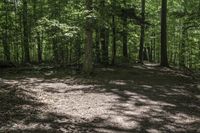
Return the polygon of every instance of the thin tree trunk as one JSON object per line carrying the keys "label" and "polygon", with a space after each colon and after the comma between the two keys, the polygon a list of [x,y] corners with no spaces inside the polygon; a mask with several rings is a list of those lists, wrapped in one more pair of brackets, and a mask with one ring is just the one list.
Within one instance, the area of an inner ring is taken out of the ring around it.
{"label": "thin tree trunk", "polygon": [[161,19],[161,66],[166,67],[170,66],[169,65],[168,63],[167,48],[167,0],[162,0]]}
{"label": "thin tree trunk", "polygon": [[28,21],[28,5],[27,0],[23,0],[23,38],[24,52],[24,57],[25,55],[24,60],[25,63],[30,63],[30,59],[29,46],[29,36]]}
{"label": "thin tree trunk", "polygon": [[[85,30],[86,34],[86,38],[85,38],[86,40],[84,50],[85,48],[84,54],[85,52],[84,56],[83,67],[83,72],[87,74],[88,74],[92,73],[93,69],[93,64],[92,53],[93,37],[93,30],[90,24],[91,24],[91,17],[90,19],[87,15],[86,23],[86,27]],[[86,9],[90,11],[92,10],[92,6],[93,0],[86,0]],[[90,15],[89,13],[88,15]]]}
{"label": "thin tree trunk", "polygon": [[5,19],[6,23],[5,21],[5,27],[2,39],[3,46],[5,59],[8,63],[9,62],[11,61],[10,54],[10,47],[8,41],[8,4],[5,0],[4,5],[6,9],[5,13],[6,21]]}
{"label": "thin tree trunk", "polygon": [[145,27],[144,23],[145,19],[145,0],[141,0],[142,6],[142,13],[141,13],[143,24],[142,22],[141,29],[140,43],[139,58],[139,62],[142,63],[143,63],[143,52],[144,46],[145,32]]}
{"label": "thin tree trunk", "polygon": [[128,45],[127,47],[128,39],[127,26],[127,17],[125,16],[123,16],[123,55],[125,59],[128,59]]}
{"label": "thin tree trunk", "polygon": [[112,50],[112,65],[116,64],[115,63],[116,53],[116,26],[115,21],[115,17],[113,14],[112,19],[112,30],[113,36],[112,34],[113,38],[113,42],[111,43],[113,43]]}
{"label": "thin tree trunk", "polygon": [[41,42],[41,38],[39,32],[37,34],[37,40],[38,50],[37,48],[38,52],[38,62],[39,64],[42,63],[42,51]]}
{"label": "thin tree trunk", "polygon": [[108,38],[106,38],[107,34],[106,32],[109,32],[103,27],[101,30],[100,36],[101,40],[101,45],[102,57],[102,61],[103,65],[108,65],[108,45],[107,42],[109,41],[105,40]]}
{"label": "thin tree trunk", "polygon": [[100,63],[101,62],[100,57],[100,39],[99,30],[97,27],[96,32],[96,39],[95,37],[96,43],[95,51],[96,53],[96,63]]}

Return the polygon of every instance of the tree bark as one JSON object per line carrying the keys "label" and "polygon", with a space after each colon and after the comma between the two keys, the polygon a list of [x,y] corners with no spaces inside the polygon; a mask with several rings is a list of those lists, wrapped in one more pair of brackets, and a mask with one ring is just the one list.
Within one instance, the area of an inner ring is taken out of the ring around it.
{"label": "tree bark", "polygon": [[167,0],[162,0],[161,16],[161,66],[166,67],[170,66],[169,65],[168,61],[167,48]]}
{"label": "tree bark", "polygon": [[11,61],[10,54],[10,47],[8,41],[8,5],[7,1],[4,1],[5,11],[6,9],[5,14],[5,19],[6,17],[5,22],[4,31],[2,35],[2,39],[4,54],[6,62],[10,62]]}
{"label": "tree bark", "polygon": [[[93,28],[91,26],[91,18],[89,17],[88,16],[91,14],[89,13],[87,17],[86,20],[86,29],[85,27],[86,36],[85,41],[86,39],[84,50],[85,48],[84,54],[85,52],[84,56],[83,67],[83,72],[86,74],[91,74],[93,70],[93,61],[92,56],[93,56],[92,52],[93,38]],[[92,5],[93,1],[91,0],[86,0],[86,9],[90,12],[92,10]]]}
{"label": "tree bark", "polygon": [[[142,63],[143,63],[143,52],[144,46],[145,32],[145,26],[143,22],[141,25],[141,30],[140,43],[139,58],[139,62]],[[142,18],[142,22],[146,21],[145,20],[145,0],[141,0],[142,10],[141,14]]]}
{"label": "tree bark", "polygon": [[128,39],[127,26],[127,17],[125,16],[123,16],[123,55],[125,59],[128,59],[128,45],[127,47]]}
{"label": "tree bark", "polygon": [[30,59],[29,46],[29,36],[28,21],[28,5],[27,0],[23,0],[23,38],[24,52],[24,62],[26,63],[30,63]]}
{"label": "tree bark", "polygon": [[108,40],[107,36],[110,34],[106,33],[109,31],[107,30],[103,27],[102,27],[100,35],[101,41],[101,49],[102,53],[101,51],[102,55],[102,61],[103,65],[108,65],[108,41],[107,38]]}
{"label": "tree bark", "polygon": [[100,41],[99,28],[97,28],[96,31],[96,39],[95,37],[96,43],[95,51],[96,53],[96,63],[100,63],[101,62],[100,57]]}
{"label": "tree bark", "polygon": [[39,31],[37,34],[37,41],[38,49],[37,47],[38,53],[38,62],[39,64],[42,63],[42,52],[41,39]]}
{"label": "tree bark", "polygon": [[116,64],[115,63],[116,53],[116,26],[115,21],[115,17],[113,14],[112,19],[112,30],[113,36],[112,34],[113,38],[113,42],[111,43],[113,43],[112,50],[112,65]]}

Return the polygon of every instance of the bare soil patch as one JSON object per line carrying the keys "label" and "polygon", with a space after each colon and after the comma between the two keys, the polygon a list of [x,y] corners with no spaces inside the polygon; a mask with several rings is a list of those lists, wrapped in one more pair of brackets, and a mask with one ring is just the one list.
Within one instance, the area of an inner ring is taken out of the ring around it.
{"label": "bare soil patch", "polygon": [[182,73],[167,69],[159,68],[152,66],[145,67],[140,65],[136,66],[124,68],[117,67],[111,68],[98,68],[93,75],[89,77],[74,75],[68,71],[61,69],[25,70],[16,70],[12,69],[0,72],[0,132],[47,133],[96,133],[130,133],[137,132],[146,133],[181,132],[187,132],[196,133],[200,132],[200,85],[198,81]]}

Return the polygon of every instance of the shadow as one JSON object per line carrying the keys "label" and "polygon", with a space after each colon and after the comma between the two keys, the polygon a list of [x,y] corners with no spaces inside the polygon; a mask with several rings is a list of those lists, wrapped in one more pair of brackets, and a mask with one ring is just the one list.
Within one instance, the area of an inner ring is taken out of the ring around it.
{"label": "shadow", "polygon": [[[86,77],[79,75],[74,76],[64,75],[59,75],[60,72],[46,77],[45,74],[50,72],[46,71],[43,76],[36,75],[21,77],[18,78],[16,84],[3,82],[0,92],[0,105],[2,105],[0,109],[0,132],[20,132],[40,133],[48,132],[57,133],[72,132],[77,133],[81,132],[98,133],[129,133],[138,132],[145,133],[168,132],[187,132],[196,133],[200,132],[200,91],[198,87],[198,82],[194,81],[189,77],[167,69],[142,66],[136,66],[130,67],[97,68],[94,74],[90,77]],[[41,100],[42,98],[46,98],[46,100]],[[40,96],[37,95],[41,92]]]}
{"label": "shadow", "polygon": [[0,85],[0,132],[15,133],[51,133],[74,132],[94,132],[92,128],[90,128],[90,126],[85,120],[67,115],[60,115],[49,110],[46,110],[47,105],[38,101],[39,100],[35,97],[35,93],[30,90],[28,91],[25,89],[18,87],[18,85],[14,83],[6,83],[2,82]]}
{"label": "shadow", "polygon": [[[138,132],[190,132],[195,133],[200,131],[200,91],[197,84],[188,77],[184,75],[174,74],[173,70],[167,71],[152,69],[151,70],[144,68],[128,68],[125,70],[118,69],[114,71],[107,71],[102,74],[96,75],[96,79],[98,80],[101,87],[95,88],[98,90],[105,90],[101,93],[110,93],[118,97],[116,102],[112,105],[111,111],[115,112],[113,119],[120,116],[125,119],[125,122],[135,122],[137,126],[133,128],[128,128],[132,131],[127,131],[128,133],[133,131]],[[114,84],[110,84],[110,80],[114,80],[115,81],[119,81],[123,82],[123,85]],[[101,84],[101,79],[105,80]],[[106,128],[110,126],[106,126],[101,128]],[[99,91],[96,92],[99,93]]]}

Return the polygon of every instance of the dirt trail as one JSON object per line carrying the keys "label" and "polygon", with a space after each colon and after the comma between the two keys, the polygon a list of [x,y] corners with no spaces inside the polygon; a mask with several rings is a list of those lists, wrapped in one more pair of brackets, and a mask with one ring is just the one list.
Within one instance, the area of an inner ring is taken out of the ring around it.
{"label": "dirt trail", "polygon": [[118,133],[146,132],[151,133],[174,132],[200,132],[200,86],[190,78],[180,73],[176,73],[172,70],[150,67],[135,66],[124,69],[120,68],[105,68],[97,69],[94,75],[90,77],[70,76],[62,71],[55,71],[49,70],[31,74],[27,73],[13,74],[13,71],[6,73],[2,73],[0,88],[0,132],[49,133],[66,133],[70,132],[77,133],[92,133],[96,132],[105,133]]}

